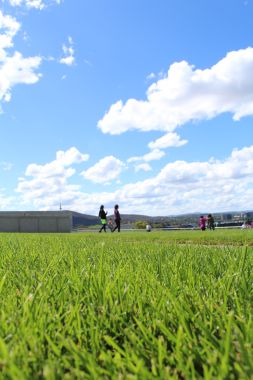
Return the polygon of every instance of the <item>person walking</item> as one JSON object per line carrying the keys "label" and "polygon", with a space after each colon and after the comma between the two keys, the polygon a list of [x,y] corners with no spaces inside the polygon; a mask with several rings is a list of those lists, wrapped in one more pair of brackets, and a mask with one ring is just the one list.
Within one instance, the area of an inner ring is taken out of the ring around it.
{"label": "person walking", "polygon": [[119,233],[120,231],[120,223],[121,219],[120,214],[118,208],[119,210],[119,207],[117,203],[114,208],[114,217],[115,223],[116,225],[112,231],[113,233],[117,228],[118,230]]}
{"label": "person walking", "polygon": [[208,214],[207,221],[207,227],[211,230],[215,230],[214,218],[213,218],[212,214]]}
{"label": "person walking", "polygon": [[102,232],[103,229],[105,233],[106,231],[107,219],[106,214],[107,216],[107,212],[104,211],[104,205],[101,205],[100,207],[99,214],[99,218],[100,216],[102,226],[101,227],[99,231],[100,232]]}

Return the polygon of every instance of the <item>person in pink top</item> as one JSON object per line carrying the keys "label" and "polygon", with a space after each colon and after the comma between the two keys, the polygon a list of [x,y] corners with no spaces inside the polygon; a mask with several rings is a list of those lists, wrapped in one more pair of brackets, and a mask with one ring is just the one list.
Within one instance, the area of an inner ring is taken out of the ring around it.
{"label": "person in pink top", "polygon": [[200,216],[199,221],[199,226],[202,231],[205,231],[206,229],[206,223],[207,219],[203,216]]}

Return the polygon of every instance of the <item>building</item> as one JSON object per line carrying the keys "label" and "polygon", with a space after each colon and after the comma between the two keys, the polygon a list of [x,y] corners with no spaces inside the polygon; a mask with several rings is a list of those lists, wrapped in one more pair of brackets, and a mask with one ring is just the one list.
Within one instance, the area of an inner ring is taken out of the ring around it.
{"label": "building", "polygon": [[244,215],[244,219],[247,220],[251,220],[252,222],[253,218],[253,212],[246,212]]}
{"label": "building", "polygon": [[0,232],[37,232],[41,233],[48,232],[71,232],[72,228],[72,211],[7,211],[5,212],[0,212]]}
{"label": "building", "polygon": [[224,213],[222,214],[221,215],[221,221],[231,221],[232,219],[232,214],[228,213]]}

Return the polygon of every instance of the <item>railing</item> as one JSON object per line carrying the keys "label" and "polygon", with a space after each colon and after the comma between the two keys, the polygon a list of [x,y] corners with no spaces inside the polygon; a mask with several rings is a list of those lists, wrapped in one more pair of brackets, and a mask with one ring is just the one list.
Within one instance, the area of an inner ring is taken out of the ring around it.
{"label": "railing", "polygon": [[[152,228],[151,232],[152,231],[178,231],[182,230],[189,231],[198,231],[201,229],[197,227],[164,227],[162,228]],[[76,227],[72,228],[72,232],[75,233],[88,232],[92,232],[96,233],[99,231],[100,227],[99,225],[97,228],[80,227]],[[218,230],[221,229],[243,229],[249,230],[247,229],[252,229],[250,226],[245,228],[242,228],[242,226],[218,226],[214,228]],[[124,227],[120,229],[123,232],[130,231],[141,232],[146,231],[146,228],[141,229],[133,228],[124,228]],[[107,229],[107,232],[110,233],[110,229]],[[207,232],[210,228],[206,228]]]}

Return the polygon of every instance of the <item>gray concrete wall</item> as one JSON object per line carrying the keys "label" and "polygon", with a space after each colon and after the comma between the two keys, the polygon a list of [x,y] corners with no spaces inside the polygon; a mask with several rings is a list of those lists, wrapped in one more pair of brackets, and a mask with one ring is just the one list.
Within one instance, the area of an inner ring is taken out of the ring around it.
{"label": "gray concrete wall", "polygon": [[11,211],[7,212],[0,212],[0,232],[71,232],[72,228],[72,211],[45,211],[37,212],[33,211],[23,212],[16,212]]}

